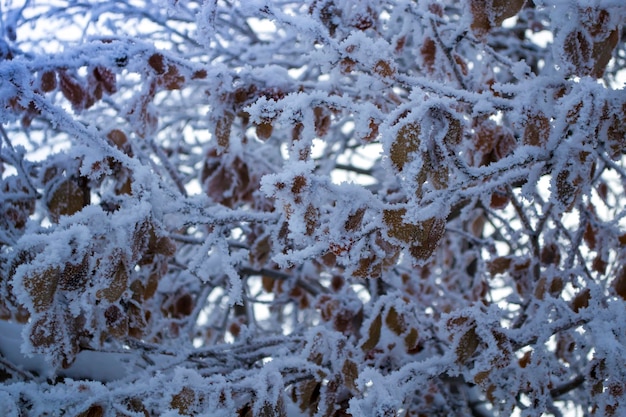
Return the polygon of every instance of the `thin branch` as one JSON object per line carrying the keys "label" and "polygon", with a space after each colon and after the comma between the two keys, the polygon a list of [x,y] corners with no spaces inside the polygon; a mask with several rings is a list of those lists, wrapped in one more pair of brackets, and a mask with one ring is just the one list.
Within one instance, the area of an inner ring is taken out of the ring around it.
{"label": "thin branch", "polygon": [[161,162],[163,166],[168,173],[170,177],[176,185],[179,191],[184,197],[188,197],[187,191],[184,186],[176,170],[169,160],[167,156],[163,151],[154,141],[155,140],[150,140],[149,143],[150,147],[157,156]]}
{"label": "thin branch", "polygon": [[582,375],[577,375],[574,379],[552,389],[550,392],[551,397],[555,399],[581,386],[585,381],[585,377]]}
{"label": "thin branch", "polygon": [[468,88],[458,67],[458,65],[451,53],[453,49],[444,44],[439,34],[435,21],[431,17],[430,22],[436,42],[438,43],[440,47],[443,51],[451,66],[453,70],[455,77],[463,90],[468,91]]}
{"label": "thin branch", "polygon": [[[579,318],[578,320],[570,321],[560,325],[556,325],[554,328],[550,329],[550,333],[554,335],[560,332],[581,326],[588,323],[592,320],[590,317],[585,317],[583,318]],[[522,340],[512,340],[512,346],[514,350],[518,350],[524,347],[531,345],[536,344],[540,337],[536,335],[532,335]]]}
{"label": "thin branch", "polygon": [[0,124],[0,133],[2,136],[11,153],[9,157],[11,162],[20,174],[20,178],[24,179],[28,186],[30,194],[31,192],[36,198],[41,197],[30,180],[23,165],[23,158],[18,159],[16,156],[17,153],[7,133],[2,124]]}
{"label": "thin branch", "polygon": [[[244,267],[239,270],[240,273],[244,275],[266,276],[273,279],[282,280],[290,280],[294,279],[294,276],[277,271],[263,268],[258,270],[248,267]],[[320,294],[329,292],[328,289],[317,282],[310,283],[300,278],[296,278],[296,285],[301,287],[312,295],[316,296]]]}
{"label": "thin branch", "polygon": [[5,359],[4,357],[0,356],[0,365],[4,366],[5,368],[18,375],[24,380],[34,380],[35,376],[28,371],[19,368],[12,363]]}
{"label": "thin branch", "polygon": [[335,169],[339,169],[352,172],[363,175],[372,176],[373,176],[372,170],[370,169],[359,168],[359,167],[337,163],[334,166]]}
{"label": "thin branch", "polygon": [[532,226],[529,219],[526,214],[526,212],[515,195],[510,185],[506,185],[506,189],[512,204],[526,231],[530,241],[533,253],[534,262],[533,269],[533,278],[536,283],[540,278],[540,254],[539,233]]}

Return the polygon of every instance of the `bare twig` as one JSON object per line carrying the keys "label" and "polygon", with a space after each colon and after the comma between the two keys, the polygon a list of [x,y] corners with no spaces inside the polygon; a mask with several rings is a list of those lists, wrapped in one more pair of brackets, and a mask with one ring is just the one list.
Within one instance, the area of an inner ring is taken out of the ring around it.
{"label": "bare twig", "polygon": [[565,383],[550,390],[551,397],[555,399],[581,386],[585,381],[585,377],[582,375],[578,375],[573,379]]}
{"label": "bare twig", "polygon": [[431,17],[430,21],[431,27],[436,41],[444,53],[452,68],[456,79],[463,90],[468,90],[467,86],[459,69],[456,61],[452,55],[452,48],[444,44],[439,34],[435,21]]}

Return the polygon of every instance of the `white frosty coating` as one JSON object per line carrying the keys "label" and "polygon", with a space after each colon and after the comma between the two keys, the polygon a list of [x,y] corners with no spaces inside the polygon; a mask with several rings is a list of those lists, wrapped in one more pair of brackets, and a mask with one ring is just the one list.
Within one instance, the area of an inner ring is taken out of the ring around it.
{"label": "white frosty coating", "polygon": [[56,374],[76,379],[91,379],[108,382],[125,378],[140,369],[130,363],[136,360],[130,353],[116,353],[84,351],[79,353],[74,363],[68,369],[58,370],[53,368],[43,355],[38,354],[27,356],[19,351],[25,326],[0,320],[0,351],[4,357],[16,366],[30,372],[35,372],[43,377],[52,377]]}
{"label": "white frosty coating", "polygon": [[[621,39],[601,81],[589,75],[602,41],[626,20],[623,1],[538,1],[486,35],[473,30],[473,4],[502,4],[508,2],[322,1],[299,2],[170,0],[157,3],[95,1],[75,6],[4,3],[0,47],[0,211],[0,369],[9,375],[0,388],[0,414],[14,417],[58,412],[77,416],[97,404],[108,415],[375,415],[419,413],[442,415],[566,414],[569,407],[623,415],[626,345],[624,290],[615,284],[624,273],[624,91],[617,75],[625,53]],[[70,216],[49,214],[52,195],[64,180],[89,188],[91,203]],[[405,159],[392,152],[405,125],[419,125],[418,144]],[[98,68],[111,71],[118,92],[95,92],[96,76]],[[53,68],[57,87],[43,94],[43,72]],[[130,148],[110,143],[111,128],[123,131]],[[532,31],[555,35],[547,45],[533,42]],[[84,87],[78,92],[61,79],[61,70]],[[79,43],[61,41],[57,35],[76,31]],[[367,177],[368,187],[335,179]],[[502,10],[486,7],[489,22],[497,21]],[[42,277],[65,282],[51,289],[40,283]],[[140,337],[127,329],[146,319]],[[445,223],[445,231],[428,229],[434,219]],[[366,155],[370,146],[383,150],[381,155]],[[202,194],[188,196],[192,183]]]}

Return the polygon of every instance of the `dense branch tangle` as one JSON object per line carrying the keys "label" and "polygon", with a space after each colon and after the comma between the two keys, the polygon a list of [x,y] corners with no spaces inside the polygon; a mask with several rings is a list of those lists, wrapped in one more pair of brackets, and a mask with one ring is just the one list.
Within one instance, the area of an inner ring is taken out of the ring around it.
{"label": "dense branch tangle", "polygon": [[[624,414],[624,301],[626,294],[624,207],[623,195],[626,99],[617,78],[623,75],[624,40],[620,39],[626,8],[611,1],[591,7],[552,1],[397,2],[324,0],[294,2],[180,1],[158,10],[148,3],[118,1],[6,7],[1,63],[0,316],[6,329],[16,330],[12,343],[0,345],[3,385],[0,400],[29,415],[42,416],[48,401],[71,415],[160,415],[168,411],[186,415],[511,415],[565,414],[571,408],[584,415]],[[118,375],[85,364],[88,356],[128,364]],[[75,43],[59,40],[57,22],[82,28]],[[36,366],[7,346],[21,344],[42,363]],[[44,53],[46,37],[63,49]],[[548,46],[536,39],[541,33],[554,35]],[[54,397],[60,386],[70,394]]]}

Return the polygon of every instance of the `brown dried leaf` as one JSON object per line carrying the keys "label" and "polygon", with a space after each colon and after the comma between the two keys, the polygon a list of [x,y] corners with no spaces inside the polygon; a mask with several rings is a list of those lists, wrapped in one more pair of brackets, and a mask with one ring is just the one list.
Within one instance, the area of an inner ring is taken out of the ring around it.
{"label": "brown dried leaf", "polygon": [[497,274],[501,274],[509,270],[512,263],[512,258],[508,257],[497,257],[487,263],[487,268],[490,274],[493,276]]}
{"label": "brown dried leaf", "polygon": [[419,333],[417,329],[415,328],[411,328],[408,333],[405,337],[404,340],[406,348],[408,353],[416,353],[419,349]]}
{"label": "brown dried leaf", "polygon": [[118,149],[123,150],[128,142],[128,138],[124,132],[118,129],[112,129],[107,135],[107,137]]}
{"label": "brown dried leaf", "polygon": [[318,106],[313,109],[314,115],[314,123],[315,131],[317,136],[322,137],[326,135],[331,125],[331,118],[330,113],[327,109]]}
{"label": "brown dried leaf", "polygon": [[81,262],[76,264],[67,262],[59,277],[59,288],[65,291],[71,291],[84,290],[87,284],[88,280],[87,281],[89,270],[89,258],[86,254]]}
{"label": "brown dried leaf", "polygon": [[293,183],[291,189],[292,194],[297,194],[301,193],[306,186],[307,185],[307,181],[306,177],[302,175],[299,175],[294,178]]}
{"label": "brown dried leaf", "polygon": [[270,138],[272,134],[273,130],[273,126],[271,122],[269,121],[265,121],[258,124],[257,123],[256,130],[256,134],[258,138],[262,140],[266,140]]}
{"label": "brown dried leaf", "polygon": [[199,70],[193,72],[191,79],[193,80],[200,79],[205,79],[208,75],[207,70],[203,69]]}
{"label": "brown dried leaf", "polygon": [[426,68],[430,73],[434,72],[437,49],[435,41],[431,38],[427,36],[423,39],[422,46],[420,50],[424,64]]}
{"label": "brown dried leaf", "polygon": [[61,91],[64,96],[72,105],[75,110],[81,110],[85,108],[86,102],[86,92],[82,85],[77,79],[70,75],[65,71],[60,71],[59,75],[60,79],[60,87]]}
{"label": "brown dried leaf", "polygon": [[267,401],[264,402],[260,407],[258,415],[260,417],[287,417],[287,415],[285,407],[284,402],[281,397],[279,397],[276,404],[273,404]]}
{"label": "brown dried leaf", "polygon": [[583,238],[589,249],[594,250],[595,250],[597,241],[596,240],[596,236],[597,232],[590,222],[588,222],[585,228],[584,235],[583,233]]}
{"label": "brown dried leaf", "polygon": [[531,259],[527,258],[519,258],[514,261],[512,266],[513,266],[512,270],[515,272],[520,272],[527,271],[528,269],[531,265]]}
{"label": "brown dried leaf", "polygon": [[613,288],[618,296],[619,295],[622,299],[626,300],[626,267],[622,267],[618,273],[615,279],[612,284]]}
{"label": "brown dried leaf", "polygon": [[524,133],[524,144],[534,146],[543,147],[546,145],[549,138],[551,128],[550,121],[543,113],[540,112],[528,117]]}
{"label": "brown dried leaf", "polygon": [[78,414],[76,417],[103,417],[104,415],[104,408],[100,405],[95,404],[93,405],[92,405],[86,410]]}
{"label": "brown dried leaf", "polygon": [[43,315],[36,320],[32,326],[29,338],[34,347],[49,347],[55,345],[56,341],[55,336],[58,330],[58,323],[54,320],[49,320],[48,315]]}
{"label": "brown dried leaf", "polygon": [[358,377],[358,367],[356,363],[349,359],[345,359],[342,369],[342,374],[344,382],[347,388],[353,391],[357,390],[356,384],[356,380]]}
{"label": "brown dried leaf", "polygon": [[54,366],[61,366],[66,370],[74,360],[79,350],[76,320],[70,313],[52,309],[46,312],[35,320],[30,330],[29,340],[38,352],[46,352],[52,355],[52,362]]}
{"label": "brown dried leaf", "polygon": [[375,73],[376,73],[383,77],[387,78],[392,77],[395,73],[395,71],[392,65],[388,62],[384,60],[378,60],[373,69]]}
{"label": "brown dried leaf", "polygon": [[238,321],[234,321],[228,326],[228,330],[231,335],[235,338],[236,338],[240,335],[241,331],[241,323]]}
{"label": "brown dried leaf", "polygon": [[550,264],[558,265],[561,259],[560,251],[558,245],[552,242],[553,243],[548,243],[543,245],[545,246],[542,248],[540,258],[542,263],[547,265]]}
{"label": "brown dried leaf", "polygon": [[468,64],[466,62],[464,58],[460,55],[454,52],[452,56],[456,64],[460,70],[462,75],[467,76],[469,72]]}
{"label": "brown dried leaf", "polygon": [[606,361],[603,357],[602,359],[594,358],[591,364],[589,374],[590,381],[593,385],[591,391],[593,395],[597,395],[603,393],[603,380],[607,377],[606,373]]}
{"label": "brown dried leaf", "polygon": [[564,287],[564,283],[562,279],[559,277],[554,277],[550,283],[549,291],[551,295],[555,297],[561,294],[562,291]]}
{"label": "brown dried leaf", "polygon": [[480,343],[480,339],[476,332],[476,326],[474,323],[460,338],[457,346],[455,350],[457,357],[457,363],[462,364],[468,361],[477,349]]}
{"label": "brown dried leaf", "polygon": [[592,75],[600,79],[603,75],[606,67],[608,63],[613,56],[613,51],[618,43],[619,39],[619,33],[618,29],[613,29],[607,38],[602,41],[593,43],[593,57],[596,59],[593,66]]}
{"label": "brown dried leaf", "polygon": [[157,254],[166,256],[170,256],[174,254],[176,250],[176,247],[172,239],[166,236],[162,236],[158,235],[155,226],[152,222],[148,221],[147,234],[148,238],[147,245],[147,254]]}
{"label": "brown dried leaf", "polygon": [[503,209],[507,206],[510,201],[509,195],[505,192],[500,190],[496,190],[491,194],[490,203],[490,207],[493,209]]}
{"label": "brown dried leaf", "polygon": [[[10,176],[2,179],[0,189],[4,196],[10,195],[12,197],[0,199],[0,226],[6,230],[8,228],[21,230],[26,226],[29,216],[33,214],[36,206],[36,196],[29,192],[27,188],[23,183],[22,179],[15,176]],[[0,239],[0,244],[9,242],[3,242]],[[0,160],[0,167],[1,169],[2,163]],[[2,172],[0,168],[0,175]]]}
{"label": "brown dried leaf", "polygon": [[361,346],[362,350],[366,353],[375,348],[379,341],[380,340],[382,324],[382,316],[380,312],[374,319],[371,323],[368,330],[368,337],[366,341]]}
{"label": "brown dried leaf", "polygon": [[400,208],[398,209],[388,209],[383,211],[383,220],[387,227],[387,233],[389,237],[410,244],[410,251],[414,258],[422,261],[428,259],[432,254],[438,245],[445,232],[446,223],[444,219],[433,218],[413,224],[405,223],[403,218],[406,213],[406,208]]}
{"label": "brown dried leaf", "polygon": [[138,137],[144,138],[155,133],[158,125],[158,115],[157,108],[151,105],[156,91],[156,82],[152,82],[150,89],[144,94],[136,99],[133,106],[128,111],[126,114]]}
{"label": "brown dried leaf", "polygon": [[95,80],[99,83],[107,94],[112,94],[117,91],[116,80],[116,75],[110,70],[102,66],[96,66],[92,71],[93,76]]}
{"label": "brown dried leaf", "polygon": [[406,329],[406,324],[403,319],[401,315],[399,315],[395,308],[396,307],[391,306],[385,318],[385,323],[390,330],[397,335],[401,335]]}
{"label": "brown dried leaf", "polygon": [[[252,409],[249,404],[245,404],[245,405],[237,410],[237,417],[253,417],[252,410]],[[293,398],[292,398],[294,402],[296,401],[295,394]]]}
{"label": "brown dried leaf", "polygon": [[23,280],[24,286],[26,290],[32,298],[34,308],[36,312],[42,312],[48,309],[53,303],[58,284],[60,269],[57,267],[51,267],[43,271],[35,273],[31,275],[26,275]]}
{"label": "brown dried leaf", "polygon": [[309,204],[306,210],[304,215],[305,229],[305,235],[312,236],[319,225],[319,210],[315,208],[312,204]]}
{"label": "brown dried leaf", "polygon": [[379,278],[382,273],[382,266],[379,259],[374,255],[360,258],[356,269],[353,273],[353,276],[359,278]]}
{"label": "brown dried leaf", "polygon": [[476,374],[474,378],[474,382],[479,385],[483,385],[488,379],[489,376],[491,372],[491,370],[486,370],[488,371],[481,371]]}
{"label": "brown dried leaf", "polygon": [[[467,323],[473,323],[473,320],[466,316],[459,316],[455,317],[452,317],[447,320],[446,324],[446,328],[451,331],[455,329],[463,326]],[[452,334],[449,339],[452,340]]]}
{"label": "brown dried leaf", "polygon": [[[416,179],[418,184],[424,184],[424,176],[428,177],[429,181],[436,190],[441,190],[447,188],[449,177],[449,170],[448,166],[440,161],[433,163],[433,161],[429,154],[423,154],[424,165]],[[421,189],[416,192],[416,195],[421,196],[422,191]]]}
{"label": "brown dried leaf", "polygon": [[592,54],[592,42],[586,31],[578,30],[574,30],[566,36],[563,47],[567,59],[574,67],[575,73],[580,76],[584,75],[588,75],[590,62]]}
{"label": "brown dried leaf", "polygon": [[106,288],[103,288],[97,291],[96,296],[100,299],[104,298],[110,302],[114,302],[118,300],[126,290],[128,286],[128,272],[124,262],[120,260],[112,274],[110,285]]}
{"label": "brown dried leaf", "polygon": [[166,236],[159,236],[156,240],[153,245],[149,243],[148,249],[150,253],[157,254],[165,256],[173,256],[176,252],[176,245],[173,240]]}
{"label": "brown dried leaf", "polygon": [[299,406],[300,410],[304,411],[308,409],[316,409],[320,398],[321,383],[315,380],[308,380],[300,385],[298,388]]}
{"label": "brown dried leaf", "polygon": [[148,311],[144,312],[141,308],[135,304],[130,304],[127,308],[127,312],[129,319],[129,328],[128,332],[129,336],[136,338],[142,338],[145,329],[147,325],[150,318],[150,312]]}
{"label": "brown dried leaf", "polygon": [[526,0],[471,0],[470,4],[470,8],[473,18],[471,26],[472,30],[479,36],[483,36],[494,27],[501,25],[504,20],[517,14],[521,9]]}
{"label": "brown dried leaf", "polygon": [[591,298],[590,291],[587,287],[587,289],[581,290],[574,298],[571,302],[571,307],[575,312],[579,312],[580,310],[589,307],[589,301]]}
{"label": "brown dried leaf", "polygon": [[194,302],[193,298],[189,293],[185,293],[177,298],[174,304],[174,310],[176,317],[185,317],[191,315],[193,311],[194,307]]}
{"label": "brown dried leaf", "polygon": [[[607,129],[606,135],[607,139],[607,143],[609,146],[609,155],[612,159],[617,160],[621,158],[623,152],[626,147],[626,120],[622,117],[618,117],[617,115],[613,115],[610,119],[610,123]],[[606,191],[598,193],[605,196],[602,199],[606,201]],[[604,190],[608,189],[605,183],[602,183]],[[623,110],[626,115],[626,106],[625,104]]]}
{"label": "brown dried leaf", "polygon": [[410,250],[411,255],[418,261],[426,261],[431,257],[445,233],[446,227],[446,223],[444,219],[436,218],[431,218],[418,224],[420,231],[417,237],[417,240]]}
{"label": "brown dried leaf", "polygon": [[182,88],[186,80],[184,76],[180,74],[177,66],[173,64],[169,64],[167,67],[167,72],[163,74],[159,81],[167,90],[177,90]]}
{"label": "brown dried leaf", "polygon": [[104,312],[104,316],[107,328],[109,334],[115,337],[125,337],[128,333],[128,319],[118,305],[112,304]]}
{"label": "brown dried leaf", "polygon": [[345,231],[353,232],[357,230],[361,225],[366,209],[362,207],[357,209],[355,213],[348,216],[348,218],[344,224]]}
{"label": "brown dried leaf", "polygon": [[474,165],[483,166],[496,162],[510,154],[517,146],[517,142],[512,132],[500,125],[498,125],[489,120],[486,120],[479,123],[475,128],[475,132],[472,137],[474,152],[472,155],[472,162]]}
{"label": "brown dried leaf", "polygon": [[565,38],[563,46],[565,57],[572,66],[575,74],[579,76],[592,76],[598,78],[602,77],[606,66],[612,57],[613,51],[619,40],[619,34],[617,29],[612,30],[603,38],[599,40],[597,38],[601,34],[592,35],[586,28],[579,30],[575,30],[569,33]]}
{"label": "brown dried leaf", "polygon": [[51,192],[47,203],[50,216],[53,221],[58,222],[60,216],[65,215],[69,216],[82,210],[86,206],[90,204],[90,192],[85,178],[77,178],[72,176],[60,182]]}
{"label": "brown dried leaf", "polygon": [[369,126],[369,133],[365,136],[360,139],[368,143],[374,141],[377,137],[379,133],[379,125],[375,120],[370,118],[368,128]]}
{"label": "brown dried leaf", "polygon": [[338,275],[334,275],[331,279],[331,287],[334,292],[338,292],[345,286],[346,282],[345,280],[342,276]]}
{"label": "brown dried leaf", "polygon": [[216,124],[215,131],[215,136],[217,140],[217,144],[222,148],[227,149],[229,145],[230,140],[230,136],[233,120],[234,122],[234,113],[226,111],[218,120]]}
{"label": "brown dried leaf", "polygon": [[2,320],[6,321],[10,320],[12,316],[12,312],[10,308],[6,305],[8,304],[3,300],[0,300],[0,320]]}
{"label": "brown dried leaf", "polygon": [[519,358],[518,363],[521,368],[526,368],[526,366],[530,363],[532,356],[532,352],[530,349],[528,352],[527,350],[521,358]]}
{"label": "brown dried leaf", "polygon": [[396,137],[396,139],[392,144],[390,150],[390,158],[393,164],[398,171],[402,171],[404,165],[412,159],[412,154],[418,150],[420,143],[419,135],[420,135],[420,125],[414,122],[412,123],[408,123],[400,128]]}
{"label": "brown dried leaf", "polygon": [[178,411],[181,415],[190,415],[191,410],[196,400],[196,394],[194,390],[188,387],[183,387],[180,392],[179,392],[172,397],[170,404],[171,408]]}
{"label": "brown dried leaf", "polygon": [[163,55],[159,53],[155,53],[149,57],[148,62],[149,66],[152,67],[155,72],[160,75],[164,73],[165,72],[166,64],[165,64]]}
{"label": "brown dried leaf", "polygon": [[324,321],[331,321],[339,305],[339,301],[335,298],[333,298],[327,294],[322,294],[318,299],[316,303],[316,307],[320,310],[320,315]]}
{"label": "brown dried leaf", "polygon": [[112,129],[107,135],[107,137],[111,143],[113,143],[118,149],[122,151],[127,155],[131,157],[133,156],[132,148],[128,139],[127,135],[122,131],[118,129]]}
{"label": "brown dried leaf", "polygon": [[543,277],[539,279],[535,285],[535,289],[534,294],[535,298],[539,300],[543,300],[546,292],[546,279],[547,278]]}
{"label": "brown dried leaf", "polygon": [[164,276],[167,271],[168,267],[167,260],[163,259],[159,262],[155,263],[143,290],[143,296],[144,300],[152,298],[158,289],[158,285],[162,276]]}
{"label": "brown dried leaf", "polygon": [[392,238],[397,239],[405,243],[413,243],[416,239],[415,237],[418,235],[419,231],[416,225],[405,223],[403,219],[406,212],[406,208],[400,208],[398,209],[387,209],[383,211],[383,221],[387,227],[387,234]]}
{"label": "brown dried leaf", "polygon": [[304,130],[304,124],[300,122],[298,122],[294,124],[292,131],[291,137],[293,141],[297,141],[301,139],[301,135],[303,130]]}
{"label": "brown dried leaf", "polygon": [[267,276],[262,276],[262,286],[264,290],[268,293],[272,293],[274,288],[275,279]]}
{"label": "brown dried leaf", "polygon": [[556,199],[565,211],[570,211],[573,207],[580,190],[579,184],[582,181],[580,177],[571,178],[572,175],[568,169],[564,169],[557,173],[555,182],[556,188]]}
{"label": "brown dried leaf", "polygon": [[347,74],[351,73],[356,65],[356,63],[353,59],[346,57],[341,60],[339,64],[341,72],[344,74]]}
{"label": "brown dried leaf", "polygon": [[265,264],[270,258],[272,250],[272,241],[270,235],[266,235],[260,239],[256,240],[253,245],[249,254],[250,262],[254,265],[260,266]]}
{"label": "brown dried leaf", "polygon": [[364,31],[370,28],[374,25],[378,18],[377,13],[370,7],[368,5],[365,11],[360,11],[353,15],[350,22],[352,26],[362,31]]}
{"label": "brown dried leaf", "polygon": [[334,36],[336,29],[338,25],[337,23],[342,13],[341,9],[336,5],[334,1],[330,0],[323,1],[314,1],[309,9],[309,13],[313,14],[314,13],[322,22],[329,32],[330,36]]}
{"label": "brown dried leaf", "polygon": [[144,220],[136,223],[132,236],[132,242],[130,246],[132,253],[132,262],[136,262],[142,257],[148,246],[148,241],[152,238],[154,226],[150,220]]}
{"label": "brown dried leaf", "polygon": [[46,71],[41,74],[40,83],[40,89],[44,92],[48,92],[52,91],[57,88],[57,77],[55,71]]}
{"label": "brown dried leaf", "polygon": [[462,140],[463,136],[463,129],[460,121],[449,113],[444,111],[444,116],[448,123],[448,128],[445,136],[443,140],[445,144],[451,146],[455,146],[460,144]]}

